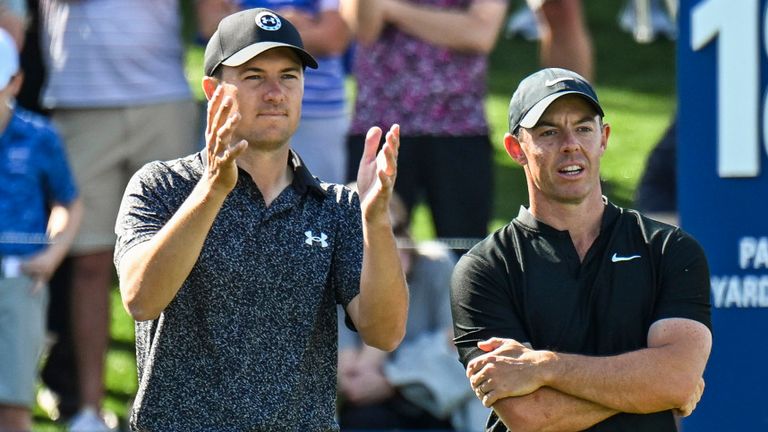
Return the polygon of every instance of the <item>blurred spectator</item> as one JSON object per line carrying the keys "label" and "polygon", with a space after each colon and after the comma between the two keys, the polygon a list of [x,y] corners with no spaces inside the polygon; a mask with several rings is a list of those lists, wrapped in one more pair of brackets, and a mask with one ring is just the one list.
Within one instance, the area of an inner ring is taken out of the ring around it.
{"label": "blurred spectator", "polygon": [[[49,345],[44,367],[41,373],[45,386],[54,389],[60,400],[58,407],[52,397],[45,399],[52,394],[41,388],[42,398],[38,397],[38,402],[49,417],[55,420],[73,415],[77,409],[77,386],[69,326],[69,267],[70,258],[65,258],[48,282],[48,303],[47,328],[49,332]],[[17,106],[47,116],[47,112],[40,104],[39,97],[45,74],[39,40],[39,9],[37,0],[27,0],[25,4],[21,2],[11,2],[2,0],[0,4],[0,27],[7,26],[20,29],[27,22],[26,30],[23,34],[23,47],[20,54],[21,69],[24,73],[24,78],[16,99]],[[23,15],[25,5],[27,16]]]}
{"label": "blurred spectator", "polygon": [[[44,367],[41,374],[45,385],[54,389],[60,400],[58,407],[52,398],[38,397],[38,403],[44,402],[41,406],[53,420],[73,415],[77,409],[77,393],[75,369],[71,344],[71,331],[69,331],[69,267],[70,258],[65,258],[48,282],[48,303],[47,328],[49,332],[49,345]],[[17,106],[46,116],[47,112],[40,104],[39,97],[45,75],[39,39],[39,9],[37,0],[26,0],[27,16],[20,15],[25,5],[20,2],[0,1],[0,5],[15,4],[14,8],[6,8],[2,14],[0,27],[7,25],[19,27],[26,21],[26,30],[23,34],[23,47],[20,54],[21,69],[24,73],[24,78],[16,99]],[[39,395],[50,396],[44,387]],[[15,9],[17,13],[9,13]]]}
{"label": "blurred spectator", "polygon": [[115,242],[114,223],[122,193],[129,178],[139,167],[152,160],[173,158],[191,152],[195,147],[195,133],[187,126],[196,116],[196,109],[184,75],[180,12],[178,0],[84,0],[80,1],[40,0],[43,38],[49,76],[43,95],[43,106],[53,110],[53,117],[62,132],[82,194],[85,208],[83,228],[72,249],[72,273],[71,316],[80,412],[71,420],[70,430],[107,430],[98,415],[104,395],[103,374],[109,327],[109,292],[113,281],[112,250]]}
{"label": "blurred spectator", "polygon": [[540,38],[538,23],[536,16],[526,3],[511,14],[507,22],[505,32],[505,37],[508,38],[519,36],[528,41],[538,41]]}
{"label": "blurred spectator", "polygon": [[479,238],[485,237],[492,207],[492,152],[484,110],[485,104],[488,55],[494,46],[505,15],[507,0],[343,0],[342,11],[356,33],[358,42],[353,71],[357,82],[356,103],[349,137],[347,179],[353,179],[357,170],[353,163],[362,153],[365,133],[369,124],[377,124],[385,128],[396,122],[401,123],[402,133],[396,189],[410,211],[423,197],[429,205],[438,237]]}
{"label": "blurred spectator", "polygon": [[28,15],[26,0],[0,0],[0,28],[5,30],[10,34],[16,45],[21,50],[24,44],[24,36],[26,31]]}
{"label": "blurred spectator", "polygon": [[[23,83],[17,98],[19,105],[26,109],[42,114],[47,114],[40,104],[40,93],[45,75],[40,44],[40,29],[38,0],[26,0],[27,16],[25,19],[27,26],[24,36],[24,43],[20,53],[21,68],[24,72],[24,78]],[[0,0],[0,4],[4,1]]]}
{"label": "blurred spectator", "polygon": [[540,38],[540,62],[542,67],[558,67],[572,70],[580,74],[588,80],[592,81],[594,77],[594,66],[593,49],[590,35],[585,22],[581,0],[527,0],[529,6],[535,13],[538,19]]}
{"label": "blurred spectator", "polygon": [[305,85],[300,125],[291,141],[291,146],[300,154],[303,161],[315,176],[326,182],[343,183],[345,179],[346,161],[346,136],[349,126],[349,115],[347,109],[344,82],[345,75],[343,56],[351,38],[350,29],[339,13],[339,0],[197,0],[197,13],[201,39],[206,40],[214,33],[221,18],[242,9],[264,7],[274,10],[292,22],[300,32],[305,48],[318,60],[319,68],[305,70]]}
{"label": "blurred spectator", "polygon": [[674,117],[664,134],[649,154],[643,174],[635,194],[635,207],[640,211],[655,219],[674,225],[679,225],[677,202],[676,149],[677,134],[676,129],[677,117]]}
{"label": "blurred spectator", "polygon": [[31,409],[34,403],[34,394],[38,360],[43,348],[45,339],[45,318],[48,295],[46,284],[73,242],[82,214],[82,206],[59,136],[45,119],[15,106],[15,97],[22,85],[23,75],[19,67],[18,47],[10,34],[0,27],[0,366],[0,431],[31,431]]}
{"label": "blurred spectator", "polygon": [[410,304],[405,338],[399,348],[390,354],[362,344],[357,335],[346,327],[343,314],[339,314],[339,391],[340,401],[339,422],[342,430],[430,429],[466,431],[475,430],[480,431],[489,412],[475,397],[467,383],[463,367],[455,360],[456,354],[452,339],[452,324],[449,297],[450,280],[455,260],[448,248],[434,241],[415,246],[409,234],[407,210],[399,197],[395,194],[390,203],[390,214],[394,231],[398,241],[401,263],[405,272],[410,294]]}
{"label": "blurred spectator", "polygon": [[626,0],[623,8],[619,15],[619,24],[622,30],[632,34],[635,40],[639,43],[649,43],[655,40],[659,34],[670,40],[675,40],[677,35],[676,17],[678,5],[678,0]]}
{"label": "blurred spectator", "polygon": [[[676,147],[677,137],[677,117],[673,116],[665,133],[649,154],[643,174],[635,193],[635,207],[651,217],[669,224],[679,225],[679,217],[677,203]],[[677,0],[665,0],[663,5],[660,0],[627,0],[620,16],[620,24],[624,30],[633,33],[636,41],[640,43],[652,42],[658,34],[664,34],[669,39],[675,39],[677,30],[676,26]]]}

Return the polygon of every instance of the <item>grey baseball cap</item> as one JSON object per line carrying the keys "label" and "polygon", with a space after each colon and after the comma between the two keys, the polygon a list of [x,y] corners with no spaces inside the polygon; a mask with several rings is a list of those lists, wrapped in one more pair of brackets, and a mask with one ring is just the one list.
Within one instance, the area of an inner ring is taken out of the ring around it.
{"label": "grey baseball cap", "polygon": [[271,10],[264,8],[256,8],[241,11],[228,16],[221,20],[216,31],[208,42],[204,56],[204,71],[207,76],[212,76],[215,70],[221,65],[237,67],[245,63],[254,57],[269,49],[280,47],[288,47],[293,49],[297,54],[305,67],[316,69],[318,65],[316,60],[305,50],[298,30],[286,19]]}
{"label": "grey baseball cap", "polygon": [[569,70],[558,68],[547,68],[539,71],[527,77],[521,82],[511,98],[509,109],[509,131],[515,133],[519,127],[530,128],[534,127],[548,107],[557,99],[568,94],[576,94],[583,97],[594,106],[601,117],[605,115],[599,103],[597,95],[593,88],[588,81],[578,74]]}

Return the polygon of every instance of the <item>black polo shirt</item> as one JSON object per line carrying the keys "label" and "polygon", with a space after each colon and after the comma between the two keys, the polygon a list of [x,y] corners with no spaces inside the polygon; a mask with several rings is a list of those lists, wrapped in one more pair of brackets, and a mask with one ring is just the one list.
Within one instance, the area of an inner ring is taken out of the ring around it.
{"label": "black polo shirt", "polygon": [[[601,356],[614,355],[647,347],[648,330],[655,321],[666,318],[686,318],[700,322],[711,328],[709,293],[709,271],[703,250],[695,240],[678,228],[644,217],[637,212],[616,207],[606,201],[600,234],[581,261],[567,231],[560,231],[538,221],[524,207],[511,223],[495,232],[468,252],[457,265],[452,282],[452,306],[456,343],[462,363],[466,366],[471,359],[481,354],[476,342],[493,337],[512,338],[521,342],[528,342],[536,349]],[[648,415],[618,414],[591,428],[595,431],[675,431],[672,413],[668,411]]]}
{"label": "black polo shirt", "polygon": [[[292,151],[287,162],[293,170],[293,181],[268,207],[248,173],[240,169],[237,184],[227,197],[210,230],[195,265],[183,285],[158,319],[136,323],[136,347],[139,385],[131,417],[131,428],[138,431],[336,431],[335,413],[337,345],[336,304],[347,305],[359,291],[362,262],[362,220],[358,195],[344,186],[317,182]],[[126,190],[117,221],[116,266],[129,248],[150,239],[165,225],[191,193],[204,171],[204,157],[201,153],[173,161],[149,163],[133,176]]]}

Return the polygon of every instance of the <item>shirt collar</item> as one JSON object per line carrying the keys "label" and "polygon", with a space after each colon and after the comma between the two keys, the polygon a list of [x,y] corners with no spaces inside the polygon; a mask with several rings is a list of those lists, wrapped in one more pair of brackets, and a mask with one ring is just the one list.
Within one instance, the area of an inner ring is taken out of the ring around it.
{"label": "shirt collar", "polygon": [[299,194],[304,194],[311,191],[316,197],[321,198],[327,194],[326,190],[322,188],[318,179],[312,175],[297,153],[293,149],[289,149],[288,165],[293,168],[294,176],[293,175],[292,186]]}
{"label": "shirt collar", "polygon": [[[536,219],[525,206],[521,206],[516,220],[522,225],[536,231],[554,234],[563,233],[567,234],[567,231],[558,230]],[[601,224],[601,232],[604,232],[608,227],[612,225],[620,213],[619,208],[612,203],[604,196],[602,196],[602,200],[605,207],[602,217]]]}

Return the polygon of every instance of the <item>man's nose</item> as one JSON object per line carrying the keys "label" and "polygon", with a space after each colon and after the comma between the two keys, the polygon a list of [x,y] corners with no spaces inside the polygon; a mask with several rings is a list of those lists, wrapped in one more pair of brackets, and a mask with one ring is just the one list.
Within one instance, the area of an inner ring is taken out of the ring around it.
{"label": "man's nose", "polygon": [[575,132],[571,130],[565,130],[562,136],[561,146],[561,150],[565,152],[570,152],[578,150],[580,147],[580,143],[577,137]]}
{"label": "man's nose", "polygon": [[267,101],[276,103],[284,101],[285,97],[285,91],[277,80],[269,80],[264,84],[267,86],[266,91],[264,97]]}

